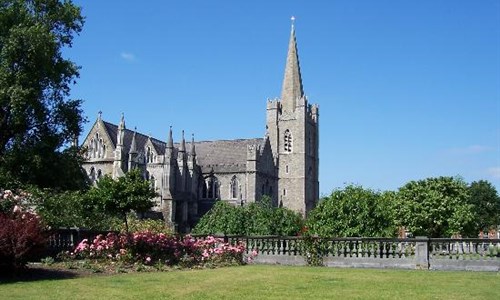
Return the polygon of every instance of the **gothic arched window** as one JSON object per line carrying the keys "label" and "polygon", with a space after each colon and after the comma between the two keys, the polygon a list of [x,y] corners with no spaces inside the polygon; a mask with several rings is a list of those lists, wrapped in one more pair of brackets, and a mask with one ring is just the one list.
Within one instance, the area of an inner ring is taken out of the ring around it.
{"label": "gothic arched window", "polygon": [[231,190],[231,198],[233,199],[237,199],[239,195],[239,183],[236,177],[237,176],[233,176],[231,180],[230,188]]}
{"label": "gothic arched window", "polygon": [[202,184],[202,198],[207,198],[208,196],[207,182],[203,181]]}
{"label": "gothic arched window", "polygon": [[289,153],[292,152],[292,143],[293,143],[292,139],[292,135],[290,131],[290,130],[287,129],[284,134],[284,151]]}
{"label": "gothic arched window", "polygon": [[99,133],[95,133],[94,137],[90,140],[88,147],[88,151],[87,156],[89,158],[104,158],[106,155],[105,150],[106,152],[106,147],[104,143],[104,140],[100,137]]}
{"label": "gothic arched window", "polygon": [[102,173],[101,169],[98,169],[97,174],[97,180],[101,179],[102,177]]}
{"label": "gothic arched window", "polygon": [[150,180],[150,184],[152,189],[155,190],[156,190],[156,180],[154,176],[152,175],[151,174]]}
{"label": "gothic arched window", "polygon": [[148,145],[146,152],[146,162],[149,163],[152,161],[152,152],[150,147]]}
{"label": "gothic arched window", "polygon": [[[215,176],[211,176],[205,179],[205,187],[203,187],[203,198],[210,199],[218,199],[219,195],[219,184],[217,179]],[[206,188],[206,193],[205,191]]]}
{"label": "gothic arched window", "polygon": [[91,167],[89,172],[89,176],[91,183],[94,183],[95,181],[95,168],[93,167]]}

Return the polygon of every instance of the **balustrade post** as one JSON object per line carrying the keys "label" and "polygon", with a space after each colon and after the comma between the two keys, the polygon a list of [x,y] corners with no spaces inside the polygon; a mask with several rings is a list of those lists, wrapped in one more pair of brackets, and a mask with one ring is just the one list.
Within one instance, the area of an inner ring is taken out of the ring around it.
{"label": "balustrade post", "polygon": [[430,242],[429,238],[428,238],[424,236],[418,236],[415,238],[419,241],[416,242],[415,251],[415,258],[416,268],[419,269],[429,269],[429,252]]}

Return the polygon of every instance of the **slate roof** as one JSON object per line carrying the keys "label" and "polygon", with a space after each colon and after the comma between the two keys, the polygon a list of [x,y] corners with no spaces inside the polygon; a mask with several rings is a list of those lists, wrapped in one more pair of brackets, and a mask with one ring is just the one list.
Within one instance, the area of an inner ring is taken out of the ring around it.
{"label": "slate roof", "polygon": [[[159,140],[140,133],[136,131],[136,149],[144,149],[147,142],[149,137],[158,155],[164,155],[166,146],[166,143]],[[116,148],[118,126],[114,124],[107,122],[103,121],[106,129],[112,141],[114,148]],[[134,132],[133,130],[125,129],[124,139],[124,143],[125,151],[129,152],[131,145]]]}
{"label": "slate roof", "polygon": [[[219,140],[215,141],[201,141],[195,142],[196,157],[198,165],[202,166],[202,172],[206,173],[213,169],[216,172],[237,172],[246,170],[247,154],[247,148],[251,145],[259,145],[263,148],[265,142],[265,138],[255,138],[253,139]],[[136,149],[144,149],[149,137],[158,155],[165,155],[166,143],[138,132],[136,132]],[[103,121],[106,129],[110,137],[114,147],[116,148],[118,125]],[[126,129],[124,136],[124,145],[126,153],[130,151],[134,131]],[[187,141],[186,150],[189,154],[191,148],[190,142]],[[175,142],[174,147],[178,148],[180,144]]]}
{"label": "slate roof", "polygon": [[203,173],[208,167],[213,167],[215,172],[222,171],[221,167],[226,171],[234,171],[232,172],[246,170],[247,154],[247,149],[249,145],[261,145],[263,148],[264,138],[255,138],[253,139],[222,140],[214,141],[207,141],[195,142],[197,156],[196,157],[198,163],[202,168]]}

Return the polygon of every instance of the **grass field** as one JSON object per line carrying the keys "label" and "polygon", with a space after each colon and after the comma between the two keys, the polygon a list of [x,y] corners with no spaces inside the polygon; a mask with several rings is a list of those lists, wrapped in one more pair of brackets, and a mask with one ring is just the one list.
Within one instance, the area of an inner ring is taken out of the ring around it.
{"label": "grass field", "polygon": [[214,269],[178,271],[158,273],[143,273],[89,276],[80,278],[9,282],[0,284],[0,299],[181,299],[363,299],[500,299],[500,274],[481,272],[453,272],[357,269],[346,269],[252,265],[248,266]]}

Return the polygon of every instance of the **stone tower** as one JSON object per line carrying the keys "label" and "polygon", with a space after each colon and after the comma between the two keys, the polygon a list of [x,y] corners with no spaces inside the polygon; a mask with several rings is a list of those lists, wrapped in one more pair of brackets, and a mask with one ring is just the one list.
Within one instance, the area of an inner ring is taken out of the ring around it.
{"label": "stone tower", "polygon": [[278,202],[280,206],[286,207],[306,215],[315,205],[319,197],[319,191],[318,170],[319,162],[318,147],[319,143],[318,136],[318,119],[319,115],[318,106],[309,104],[303,90],[294,26],[292,25],[282,89],[281,99],[267,102],[267,132],[271,145],[272,151],[278,166]]}

